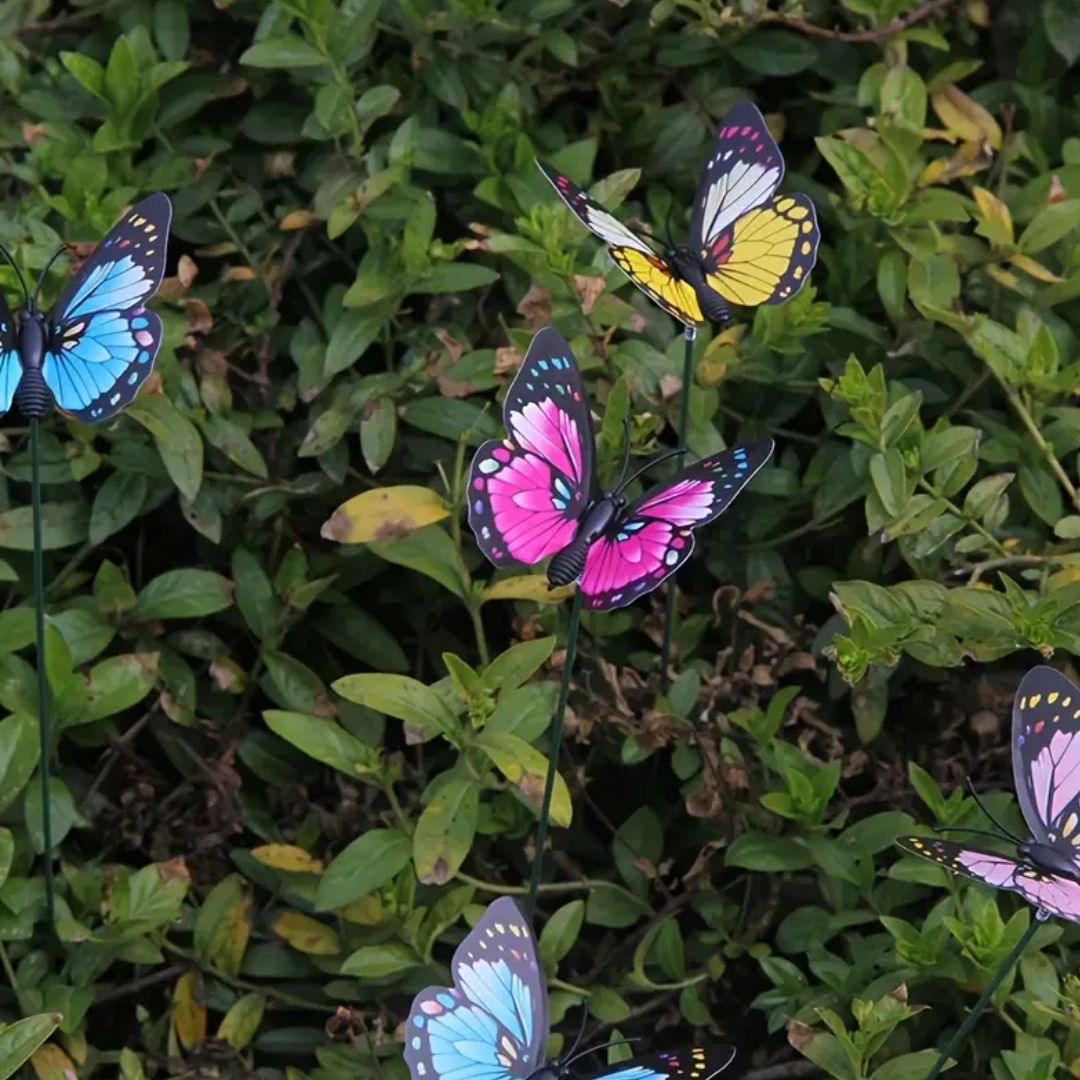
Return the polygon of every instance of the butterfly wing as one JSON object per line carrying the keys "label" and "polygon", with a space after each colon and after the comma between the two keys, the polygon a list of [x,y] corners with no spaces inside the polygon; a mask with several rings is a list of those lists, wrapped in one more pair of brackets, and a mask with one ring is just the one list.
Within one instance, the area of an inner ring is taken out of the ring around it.
{"label": "butterfly wing", "polygon": [[815,263],[820,236],[813,204],[804,194],[774,196],[784,174],[784,160],[759,111],[750,101],[742,100],[731,109],[720,124],[713,151],[702,174],[692,211],[689,246],[702,261],[707,285],[728,301],[745,306],[780,303],[798,292]]}
{"label": "butterfly wing", "polygon": [[63,292],[51,313],[42,373],[59,409],[85,422],[106,420],[128,404],[150,373],[163,333],[159,318],[144,305],[160,285],[164,272],[172,203],[159,192],[144,199],[126,213],[95,250]]}
{"label": "butterfly wing", "polygon": [[693,529],[717,519],[770,457],[774,443],[770,440],[712,454],[679,473],[674,479],[655,486],[628,507],[588,551],[580,583],[586,608],[607,609],[624,606],[659,585],[688,559],[694,547]]}
{"label": "butterfly wing", "polygon": [[666,1051],[653,1056],[633,1059],[611,1067],[597,1074],[592,1080],[709,1080],[727,1068],[736,1056],[735,1047],[728,1044],[686,1047],[673,1051]]}
{"label": "butterfly wing", "polygon": [[1015,859],[950,841],[911,836],[898,840],[898,845],[904,850],[939,863],[948,869],[983,883],[1018,893],[1037,909],[1042,917],[1052,914],[1080,922],[1080,882],[1064,876],[1043,871]]}
{"label": "butterfly wing", "polygon": [[582,224],[605,242],[614,261],[638,288],[669,314],[688,325],[697,325],[704,321],[699,302],[692,286],[676,277],[665,257],[643,237],[630,229],[606,210],[570,179],[539,159],[537,165],[562,199]]}
{"label": "butterfly wing", "polygon": [[504,401],[503,414],[508,439],[485,442],[476,453],[470,471],[468,520],[482,551],[495,566],[513,563],[534,564],[567,546],[574,537],[578,520],[591,499],[593,482],[593,437],[585,386],[566,340],[550,327],[537,332]]}
{"label": "butterfly wing", "polygon": [[15,392],[21,378],[22,368],[19,356],[17,328],[15,319],[4,297],[0,293],[0,413],[5,413],[10,409]]}
{"label": "butterfly wing", "polygon": [[1014,697],[1012,743],[1014,781],[1023,815],[1035,841],[1057,848],[1079,863],[1080,841],[1080,736],[1080,690],[1067,678],[1055,669],[1041,665],[1030,670],[1023,678]]}
{"label": "butterfly wing", "polygon": [[513,899],[503,897],[492,902],[456,951],[452,961],[454,988],[429,987],[415,997],[407,1023],[404,1055],[413,1080],[524,1080],[541,1065],[549,1031],[546,990],[530,929]]}

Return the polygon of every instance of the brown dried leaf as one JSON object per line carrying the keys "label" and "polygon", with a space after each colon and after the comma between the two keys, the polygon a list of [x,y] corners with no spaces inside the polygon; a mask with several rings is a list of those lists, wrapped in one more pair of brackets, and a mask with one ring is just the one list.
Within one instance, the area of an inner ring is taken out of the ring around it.
{"label": "brown dried leaf", "polygon": [[550,291],[544,287],[534,283],[522,298],[516,308],[517,313],[528,319],[533,327],[549,323],[551,316]]}
{"label": "brown dried leaf", "polygon": [[518,370],[523,359],[523,354],[516,348],[512,346],[504,346],[495,350],[494,374],[505,374]]}
{"label": "brown dried leaf", "polygon": [[573,281],[580,300],[580,306],[583,314],[588,315],[592,312],[599,297],[605,290],[605,282],[602,276],[574,275]]}

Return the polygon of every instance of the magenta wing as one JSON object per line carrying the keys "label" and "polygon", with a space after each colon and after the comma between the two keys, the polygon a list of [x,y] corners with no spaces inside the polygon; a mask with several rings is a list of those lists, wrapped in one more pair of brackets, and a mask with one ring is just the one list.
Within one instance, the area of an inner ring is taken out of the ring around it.
{"label": "magenta wing", "polygon": [[1021,681],[1013,702],[1013,758],[1014,780],[1023,816],[1035,840],[1059,850],[1076,863],[1080,873],[1080,782],[1080,690],[1066,677],[1051,667],[1040,665],[1030,670]]}
{"label": "magenta wing", "polygon": [[580,582],[586,608],[605,610],[624,606],[658,586],[684,563],[694,549],[693,529],[717,519],[770,457],[774,443],[770,440],[712,454],[681,472],[675,479],[655,486],[631,505],[589,549]]}
{"label": "magenta wing", "polygon": [[470,472],[468,519],[482,552],[496,566],[520,562],[531,566],[567,546],[574,537],[578,520],[590,501],[593,489],[593,440],[588,402],[583,381],[567,342],[551,327],[537,332],[505,399],[503,415],[508,438],[484,443],[475,454]]}
{"label": "magenta wing", "polygon": [[911,836],[898,840],[898,845],[904,850],[939,863],[949,869],[985,884],[1019,893],[1036,909],[1040,919],[1053,915],[1080,922],[1080,882],[1064,876],[1044,871],[1023,862],[995,853],[944,840]]}

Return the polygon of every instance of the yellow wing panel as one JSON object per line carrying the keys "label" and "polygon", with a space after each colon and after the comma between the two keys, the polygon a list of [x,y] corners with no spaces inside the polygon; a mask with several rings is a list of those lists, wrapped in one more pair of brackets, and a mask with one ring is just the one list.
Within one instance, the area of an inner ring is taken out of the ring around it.
{"label": "yellow wing panel", "polygon": [[666,262],[658,256],[650,255],[629,247],[611,246],[610,251],[615,262],[633,283],[668,313],[686,325],[695,326],[705,322],[695,290],[690,284],[675,277]]}
{"label": "yellow wing panel", "polygon": [[769,204],[746,213],[733,224],[730,255],[706,276],[706,281],[726,299],[744,306],[778,303],[788,299],[798,292],[815,263],[820,236],[812,203],[805,195],[775,197]]}

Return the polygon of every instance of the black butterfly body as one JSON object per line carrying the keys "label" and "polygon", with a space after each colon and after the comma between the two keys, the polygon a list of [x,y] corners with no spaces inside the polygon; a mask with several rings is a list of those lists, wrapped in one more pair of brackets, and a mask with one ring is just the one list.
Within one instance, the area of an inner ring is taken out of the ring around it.
{"label": "black butterfly body", "polygon": [[164,273],[171,204],[160,192],[145,199],[127,212],[87,259],[49,312],[41,311],[29,293],[17,319],[0,295],[0,413],[7,411],[14,400],[27,418],[43,417],[53,404],[69,415],[84,421],[101,421],[114,415],[133,399],[150,372],[163,334],[159,318],[143,306],[160,284]]}

